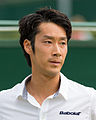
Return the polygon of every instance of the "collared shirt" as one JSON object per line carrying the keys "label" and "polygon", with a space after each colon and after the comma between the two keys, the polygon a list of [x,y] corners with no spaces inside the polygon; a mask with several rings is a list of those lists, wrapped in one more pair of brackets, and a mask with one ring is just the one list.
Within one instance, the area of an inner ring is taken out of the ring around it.
{"label": "collared shirt", "polygon": [[11,89],[2,91],[0,93],[0,120],[96,120],[96,90],[95,90],[92,88],[86,87],[70,80],[65,77],[62,73],[60,73],[61,79],[59,91],[53,95],[52,95],[45,99],[41,106],[39,104],[35,99],[34,97],[29,94],[26,90],[25,84],[26,80],[31,76],[26,77],[23,81],[22,83],[18,84]]}

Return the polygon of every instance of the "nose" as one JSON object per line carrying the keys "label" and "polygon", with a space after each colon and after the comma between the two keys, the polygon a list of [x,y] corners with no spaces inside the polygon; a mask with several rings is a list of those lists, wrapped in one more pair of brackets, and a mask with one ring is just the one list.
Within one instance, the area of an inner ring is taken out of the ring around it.
{"label": "nose", "polygon": [[55,44],[53,47],[52,55],[58,57],[62,56],[61,55],[61,52],[60,48],[58,44]]}

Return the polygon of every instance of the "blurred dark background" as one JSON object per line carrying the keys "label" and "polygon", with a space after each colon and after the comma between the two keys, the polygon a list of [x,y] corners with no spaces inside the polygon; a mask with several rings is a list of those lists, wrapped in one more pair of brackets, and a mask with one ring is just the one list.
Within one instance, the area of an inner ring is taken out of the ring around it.
{"label": "blurred dark background", "polygon": [[49,7],[57,9],[65,13],[70,17],[74,16],[78,14],[83,16],[85,17],[87,21],[96,21],[96,14],[95,16],[96,9],[95,4],[96,6],[96,0],[90,0],[92,1],[88,0],[0,0],[0,20],[17,20],[24,16],[25,15],[26,15],[35,11],[36,10],[37,10],[43,7]]}

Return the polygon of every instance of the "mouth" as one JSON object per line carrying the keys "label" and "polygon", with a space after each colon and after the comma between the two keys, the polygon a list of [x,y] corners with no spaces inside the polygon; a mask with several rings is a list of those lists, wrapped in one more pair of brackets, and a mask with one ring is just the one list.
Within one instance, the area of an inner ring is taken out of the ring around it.
{"label": "mouth", "polygon": [[59,61],[49,61],[50,63],[56,66],[60,65],[62,63]]}

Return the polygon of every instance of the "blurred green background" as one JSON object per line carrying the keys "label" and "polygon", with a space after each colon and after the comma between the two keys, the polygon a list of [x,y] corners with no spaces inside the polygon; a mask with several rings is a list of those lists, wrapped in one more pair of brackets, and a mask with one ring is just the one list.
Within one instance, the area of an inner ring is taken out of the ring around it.
{"label": "blurred green background", "polygon": [[[96,22],[96,17],[95,13],[96,9],[95,4],[96,6],[96,1],[94,0],[90,1],[84,0],[38,0],[7,0],[8,1],[4,0],[0,1],[0,20],[18,20],[25,15],[33,12],[38,9],[42,7],[46,7],[46,6],[57,9],[67,14],[70,19],[75,16],[77,15],[85,17],[84,18],[84,20],[92,22],[92,21]],[[90,33],[95,37],[89,40],[74,40],[70,40],[68,48],[68,54],[64,65],[61,71],[65,74],[68,78],[78,82],[84,85],[96,88],[96,33],[95,31]],[[12,87],[19,82],[21,82],[27,75],[31,73],[31,69],[28,67],[27,63],[23,54],[23,52],[19,44],[19,35],[17,31],[8,31],[0,30],[0,90],[5,89],[7,89]],[[5,26],[0,24],[0,27]],[[90,7],[91,4],[91,9]]]}

